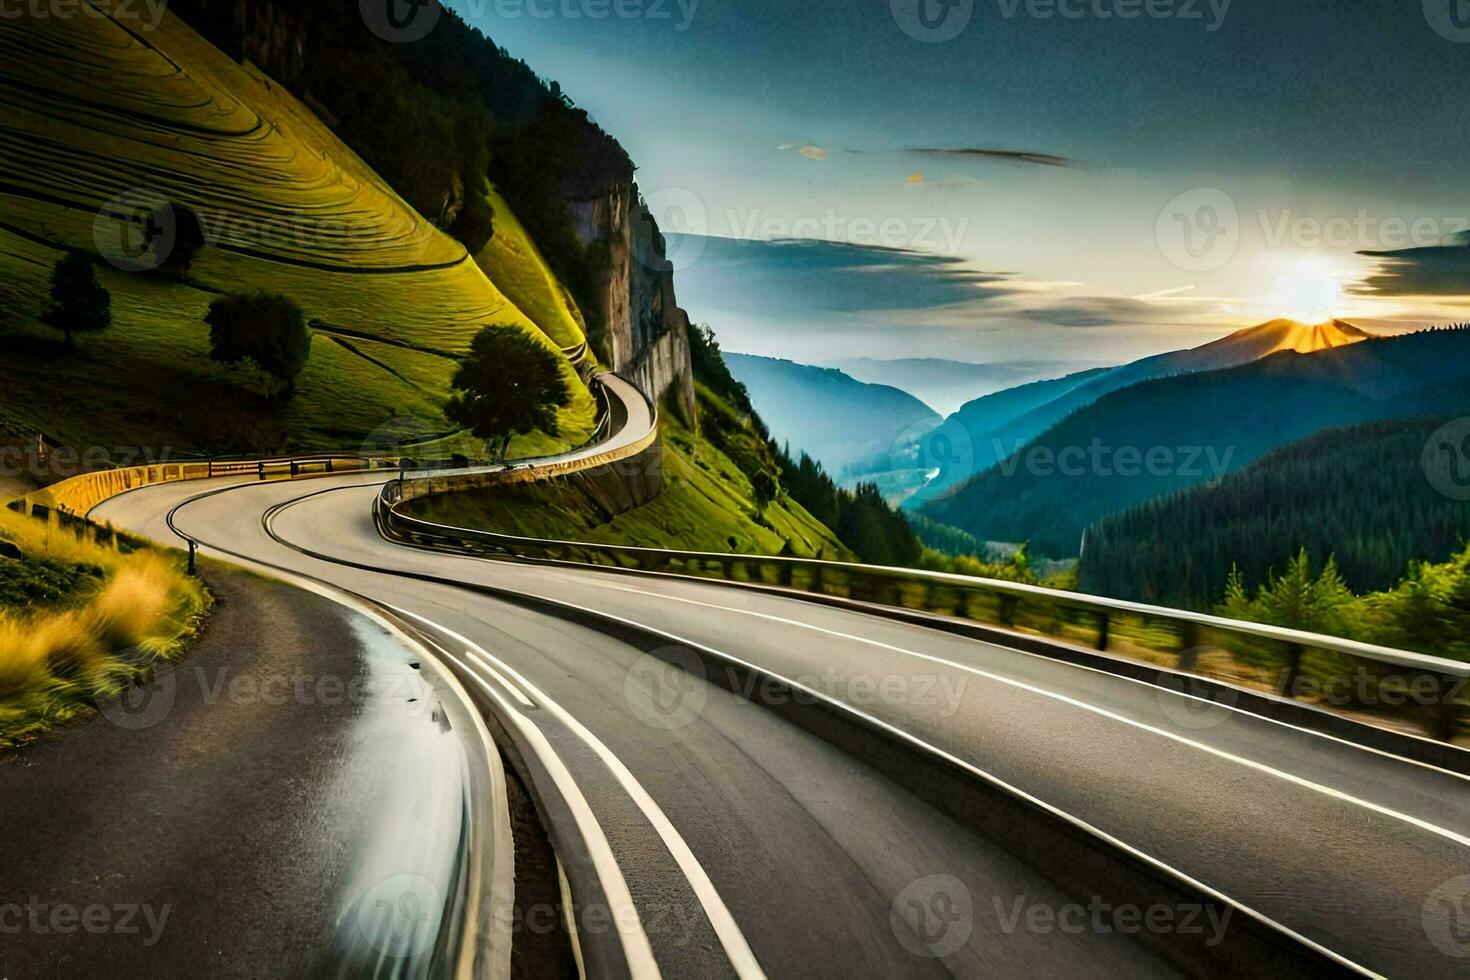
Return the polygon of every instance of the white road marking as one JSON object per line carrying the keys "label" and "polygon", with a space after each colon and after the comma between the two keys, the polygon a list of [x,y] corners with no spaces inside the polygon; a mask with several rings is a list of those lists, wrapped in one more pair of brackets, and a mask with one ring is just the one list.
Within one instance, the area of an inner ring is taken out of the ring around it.
{"label": "white road marking", "polygon": [[649,820],[690,884],[738,975],[753,980],[764,977],[764,973],[734,918],[690,848],[656,802],[631,772],[610,749],[578,720],[513,668],[464,637],[439,624],[407,611],[390,607],[403,614],[430,624],[477,653],[477,658],[493,664],[498,671],[514,679],[540,706],[584,741],[614,775],[620,785]]}
{"label": "white road marking", "polygon": [[1047,812],[1143,862],[1163,871],[1202,893],[1280,931],[1284,936],[1327,957],[1339,965],[1363,975],[1378,976],[1373,972],[1229,896],[1089,823],[980,768],[972,762],[931,744],[900,728],[820,691],[722,651],[631,619],[562,600],[546,599],[552,604],[597,618],[622,624],[742,667],[753,672],[773,679],[795,691],[844,711],[885,732],[894,739],[917,747]]}
{"label": "white road marking", "polygon": [[[471,668],[446,650],[446,654],[470,674],[501,708],[504,716],[514,724],[531,746],[539,761],[544,765],[567,804],[587,845],[608,902],[610,915],[619,933],[631,973],[634,977],[652,980],[661,976],[651,946],[612,848],[584,795],[540,728],[507,701],[505,697]],[[458,634],[427,618],[406,610],[384,603],[386,607],[398,614],[420,622],[469,647],[476,646]]]}
{"label": "white road marking", "polygon": [[1073,706],[1196,749],[1341,801],[1356,805],[1445,838],[1462,846],[1470,847],[1470,837],[1421,819],[1244,757],[1188,738],[1167,730],[1047,689],[972,666],[878,641],[753,610],[734,608],[677,596],[648,592],[622,586],[604,585],[600,587],[741,614],[796,627],[918,658],[965,672]]}

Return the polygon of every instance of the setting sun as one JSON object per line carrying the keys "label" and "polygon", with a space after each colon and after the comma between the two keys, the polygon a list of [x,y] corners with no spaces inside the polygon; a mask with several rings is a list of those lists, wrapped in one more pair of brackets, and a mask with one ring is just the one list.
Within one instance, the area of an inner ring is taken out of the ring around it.
{"label": "setting sun", "polygon": [[1269,297],[1269,305],[1276,314],[1311,324],[1329,320],[1341,312],[1345,282],[1350,273],[1337,267],[1326,258],[1313,256],[1294,260],[1275,277]]}

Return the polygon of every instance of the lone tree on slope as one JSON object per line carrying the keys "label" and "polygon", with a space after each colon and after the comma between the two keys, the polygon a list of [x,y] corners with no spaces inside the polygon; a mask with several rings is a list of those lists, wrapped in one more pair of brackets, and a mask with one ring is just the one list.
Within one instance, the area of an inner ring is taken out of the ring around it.
{"label": "lone tree on slope", "polygon": [[[310,354],[311,336],[299,306],[288,297],[262,292],[226,296],[212,302],[204,319],[210,328],[211,360],[228,364],[251,363],[261,374],[269,397],[289,398],[295,389],[295,381],[307,363]],[[269,379],[274,379],[277,390],[272,393]]]}
{"label": "lone tree on slope", "polygon": [[80,250],[72,250],[55,264],[51,278],[51,305],[41,317],[45,323],[64,332],[67,348],[75,348],[74,334],[80,332],[97,332],[107,329],[111,323],[111,305],[110,294],[97,278],[93,260],[89,254]]}
{"label": "lone tree on slope", "polygon": [[498,443],[494,458],[503,460],[513,436],[537,430],[553,435],[558,434],[557,409],[571,399],[571,394],[561,361],[555,353],[518,328],[510,325],[491,325],[478,333],[450,383],[455,393],[446,406],[446,416],[488,443]]}

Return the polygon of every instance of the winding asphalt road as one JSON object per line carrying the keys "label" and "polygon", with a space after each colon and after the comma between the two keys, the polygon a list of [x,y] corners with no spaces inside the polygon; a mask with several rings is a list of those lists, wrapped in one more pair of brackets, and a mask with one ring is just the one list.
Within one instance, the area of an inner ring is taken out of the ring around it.
{"label": "winding asphalt road", "polygon": [[[481,585],[559,600],[656,628],[817,688],[972,764],[1219,892],[1351,963],[1385,975],[1463,976],[1470,952],[1470,885],[1470,779],[1158,688],[1015,650],[853,612],[707,582],[517,565],[420,551],[384,541],[370,515],[383,475],[356,474],[291,483],[201,481],[144,488],[103,504],[92,517],[172,543],[167,515],[208,554],[327,582],[397,611],[477,684],[486,711],[537,749],[539,773],[559,787],[605,890],[605,918],[637,974],[678,976],[1164,975],[1170,971],[1107,914],[1066,915],[1076,904],[1019,857],[932,808],[865,764],[767,711],[689,673],[673,678],[642,653],[593,630],[467,587]],[[626,384],[610,378],[609,389],[625,404],[611,444],[634,441],[652,421]],[[936,906],[959,909],[938,931],[908,909]]]}

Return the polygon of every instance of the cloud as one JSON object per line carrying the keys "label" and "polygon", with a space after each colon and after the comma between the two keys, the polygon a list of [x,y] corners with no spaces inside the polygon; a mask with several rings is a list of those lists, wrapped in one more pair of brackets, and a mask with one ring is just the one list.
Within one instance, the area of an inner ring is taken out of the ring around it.
{"label": "cloud", "polygon": [[[806,239],[767,241],[711,237],[704,239],[699,261],[678,273],[679,295],[701,293],[718,294],[726,305],[734,303],[779,322],[784,317],[814,315],[838,317],[865,311],[907,311],[974,303],[985,304],[1009,294],[1010,274],[975,270],[962,259],[922,251]],[[679,237],[670,233],[671,247],[677,247]],[[739,282],[739,290],[731,289],[730,284]]]}
{"label": "cloud", "polygon": [[1359,254],[1379,259],[1378,267],[1364,280],[1351,288],[1354,294],[1384,296],[1470,296],[1470,232],[1463,232],[1449,238],[1443,245],[1388,251],[1366,251]]}
{"label": "cloud", "polygon": [[982,159],[1024,163],[1038,166],[1062,168],[1078,168],[1084,166],[1080,161],[1048,153],[1029,151],[968,147],[960,148],[911,147],[897,150],[848,150],[849,153],[868,155],[897,154]]}
{"label": "cloud", "polygon": [[[1078,358],[1076,328],[1090,329],[1087,357],[1125,360],[1221,337],[1233,320],[1220,312],[1232,301],[1206,296],[1163,295],[1143,298],[1076,296],[1080,283],[1021,279],[1008,272],[978,270],[963,258],[909,250],[818,241],[758,241],[705,237],[698,261],[677,273],[678,300],[696,321],[711,322],[729,348],[817,363],[843,356],[883,358],[940,357],[981,362],[1055,356],[1062,361]],[[671,248],[683,250],[682,235],[669,234]]]}
{"label": "cloud", "polygon": [[795,149],[795,144],[787,143],[776,146],[777,152],[783,152]]}
{"label": "cloud", "polygon": [[1053,303],[1027,308],[1017,312],[1017,316],[1048,325],[1075,328],[1101,328],[1137,325],[1163,326],[1184,325],[1217,321],[1221,307],[1226,301],[1213,297],[1180,296],[1178,289],[1137,297],[1081,296],[1063,298]]}

